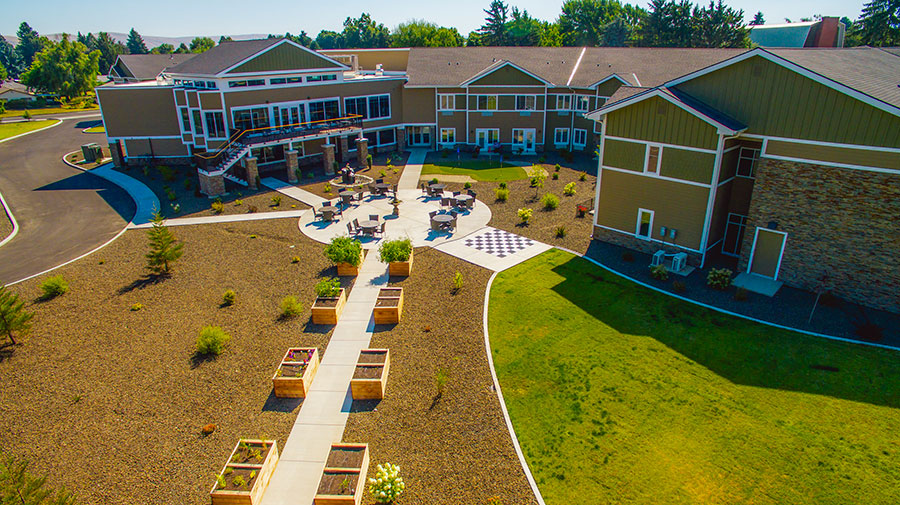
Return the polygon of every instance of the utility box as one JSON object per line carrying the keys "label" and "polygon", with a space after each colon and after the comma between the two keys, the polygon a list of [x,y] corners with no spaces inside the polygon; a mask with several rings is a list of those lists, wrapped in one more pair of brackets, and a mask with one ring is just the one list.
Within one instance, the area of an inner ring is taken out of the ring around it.
{"label": "utility box", "polygon": [[81,146],[82,151],[85,162],[92,163],[98,161],[102,158],[102,152],[101,148],[98,144],[94,143],[89,143]]}

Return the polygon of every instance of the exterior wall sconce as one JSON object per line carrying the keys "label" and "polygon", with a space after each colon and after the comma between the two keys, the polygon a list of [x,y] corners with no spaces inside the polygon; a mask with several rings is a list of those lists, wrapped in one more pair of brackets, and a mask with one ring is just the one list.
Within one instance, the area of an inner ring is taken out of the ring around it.
{"label": "exterior wall sconce", "polygon": [[769,221],[767,225],[767,228],[771,230],[777,230],[778,226],[778,222],[774,221]]}

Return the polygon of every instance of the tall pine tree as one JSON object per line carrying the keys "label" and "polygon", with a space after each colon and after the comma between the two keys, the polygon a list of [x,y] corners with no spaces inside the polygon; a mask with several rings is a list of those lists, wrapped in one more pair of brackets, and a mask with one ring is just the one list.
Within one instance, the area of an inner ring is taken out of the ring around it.
{"label": "tall pine tree", "polygon": [[858,40],[860,44],[875,46],[889,46],[900,45],[900,0],[872,0],[864,5],[860,18],[852,25],[852,36]]}
{"label": "tall pine tree", "polygon": [[750,26],[763,25],[765,24],[765,22],[763,14],[760,10],[755,15],[753,20],[749,23]]}
{"label": "tall pine tree", "polygon": [[0,34],[0,65],[3,65],[6,69],[10,78],[17,78],[23,70],[19,56],[14,47]]}
{"label": "tall pine tree", "polygon": [[507,34],[508,6],[501,0],[492,0],[489,8],[484,10],[487,15],[485,23],[480,29],[481,37],[480,41],[482,45],[491,46],[503,46],[507,44]]}
{"label": "tall pine tree", "polygon": [[141,35],[133,28],[129,32],[128,38],[126,42],[126,46],[130,54],[148,54],[148,49]]}
{"label": "tall pine tree", "polygon": [[26,69],[30,66],[36,54],[41,51],[44,43],[38,33],[26,22],[22,22],[17,32],[17,36],[19,40],[16,50],[22,62],[23,68]]}

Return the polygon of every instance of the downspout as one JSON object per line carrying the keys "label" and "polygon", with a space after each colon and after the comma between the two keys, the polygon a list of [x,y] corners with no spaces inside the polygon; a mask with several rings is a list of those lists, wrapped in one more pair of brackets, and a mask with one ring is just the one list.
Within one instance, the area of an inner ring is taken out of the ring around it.
{"label": "downspout", "polygon": [[707,254],[707,245],[709,238],[712,215],[714,211],[715,200],[717,192],[723,154],[724,149],[725,135],[720,133],[718,136],[717,146],[711,183],[703,230],[700,247],[701,253],[702,254],[700,268],[704,268]]}

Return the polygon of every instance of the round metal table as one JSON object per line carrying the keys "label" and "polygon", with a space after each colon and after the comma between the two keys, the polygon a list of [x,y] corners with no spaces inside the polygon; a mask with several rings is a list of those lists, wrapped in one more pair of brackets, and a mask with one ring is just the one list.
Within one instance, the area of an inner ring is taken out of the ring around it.
{"label": "round metal table", "polygon": [[461,194],[454,197],[453,197],[457,205],[468,205],[469,203],[473,198],[471,195],[465,194]]}
{"label": "round metal table", "polygon": [[362,229],[363,233],[368,234],[374,234],[377,229],[379,225],[379,222],[375,220],[363,220],[359,222],[360,229]]}
{"label": "round metal table", "polygon": [[432,229],[435,230],[440,229],[441,226],[453,222],[453,216],[449,214],[438,214],[431,218],[432,224]]}

